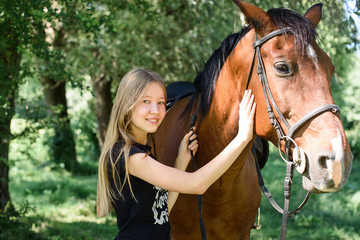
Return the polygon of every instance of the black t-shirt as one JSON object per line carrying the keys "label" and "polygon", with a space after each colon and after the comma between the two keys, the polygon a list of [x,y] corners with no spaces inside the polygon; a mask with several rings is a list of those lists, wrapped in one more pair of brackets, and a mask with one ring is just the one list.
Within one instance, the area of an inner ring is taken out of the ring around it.
{"label": "black t-shirt", "polygon": [[[128,183],[126,183],[122,191],[123,198],[119,197],[113,201],[117,218],[117,223],[119,231],[115,239],[116,240],[121,240],[125,239],[130,240],[166,240],[170,239],[170,229],[168,207],[168,192],[158,187],[152,185],[141,179],[134,176],[130,175],[130,179],[132,190],[135,196],[136,200],[132,197]],[[151,152],[151,147],[137,143],[132,145],[129,156],[138,153],[144,153],[149,155],[155,159]],[[125,161],[123,156],[121,156],[116,167],[119,173],[122,183],[125,176]],[[112,153],[113,159],[117,159],[124,143],[118,142],[113,146]],[[109,164],[108,173],[110,184],[115,193],[117,192],[113,182],[111,164]]]}

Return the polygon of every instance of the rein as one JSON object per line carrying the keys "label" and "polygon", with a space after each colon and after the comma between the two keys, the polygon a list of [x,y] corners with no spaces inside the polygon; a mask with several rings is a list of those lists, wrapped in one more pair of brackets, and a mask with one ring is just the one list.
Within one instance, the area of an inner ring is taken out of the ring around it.
{"label": "rein", "polygon": [[[197,195],[197,199],[199,212],[200,216],[200,227],[201,235],[203,240],[207,240],[206,230],[202,215],[202,195]],[[190,130],[194,130],[193,129],[195,126],[198,116],[200,108],[200,99],[201,99],[200,95],[198,95],[199,97],[197,98],[198,102],[197,108],[195,114],[193,114],[190,123]],[[193,165],[194,171],[198,170],[197,169],[197,168],[193,152],[192,150],[190,151]]]}
{"label": "rein", "polygon": [[[270,33],[258,40],[257,33],[255,42],[253,43],[254,53],[246,86],[246,90],[248,88],[255,63],[255,57],[258,61],[257,66],[257,73],[261,82],[267,106],[267,110],[271,123],[275,129],[278,137],[279,138],[278,147],[281,158],[286,162],[286,173],[284,181],[284,207],[283,209],[275,202],[267,188],[265,186],[258,164],[256,160],[259,184],[264,194],[274,208],[282,214],[281,239],[286,239],[287,224],[288,216],[292,217],[299,213],[299,210],[305,205],[311,194],[308,192],[305,198],[298,208],[292,211],[289,211],[290,200],[291,196],[291,189],[294,167],[301,173],[305,172],[306,164],[306,159],[305,154],[299,146],[294,142],[293,136],[298,129],[310,120],[325,112],[330,111],[333,113],[340,112],[339,107],[334,104],[326,104],[319,107],[307,114],[303,117],[291,127],[279,109],[271,93],[267,78],[265,69],[260,50],[261,46],[274,37],[277,36],[292,32],[290,28],[286,28],[282,30],[276,30]],[[282,121],[287,129],[288,135],[285,135],[281,126],[273,111],[274,107],[281,121]],[[285,141],[285,151],[286,159],[282,156],[280,148],[281,141]],[[294,144],[293,156],[290,156],[290,152],[291,144]]]}

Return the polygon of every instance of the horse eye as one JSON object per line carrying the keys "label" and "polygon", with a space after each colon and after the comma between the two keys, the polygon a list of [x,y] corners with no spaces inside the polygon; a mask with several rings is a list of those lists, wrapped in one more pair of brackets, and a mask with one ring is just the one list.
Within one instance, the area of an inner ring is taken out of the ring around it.
{"label": "horse eye", "polygon": [[278,73],[283,74],[288,74],[292,71],[290,71],[290,67],[288,66],[289,65],[283,62],[279,63],[276,63],[274,66],[275,69]]}

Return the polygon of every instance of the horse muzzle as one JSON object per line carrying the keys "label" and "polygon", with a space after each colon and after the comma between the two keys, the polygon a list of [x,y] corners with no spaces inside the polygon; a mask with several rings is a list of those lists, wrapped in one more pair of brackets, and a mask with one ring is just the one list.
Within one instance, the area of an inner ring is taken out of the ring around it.
{"label": "horse muzzle", "polygon": [[312,193],[320,193],[335,192],[341,189],[345,184],[350,174],[352,166],[352,162],[353,156],[350,151],[342,152],[320,152],[313,158],[313,162],[308,160],[312,158],[307,158],[307,170],[303,174],[303,188],[308,191]]}

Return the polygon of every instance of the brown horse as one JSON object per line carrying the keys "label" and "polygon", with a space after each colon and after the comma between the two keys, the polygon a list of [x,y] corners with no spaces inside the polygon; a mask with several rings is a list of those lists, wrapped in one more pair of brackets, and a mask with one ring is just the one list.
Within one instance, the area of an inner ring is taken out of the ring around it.
{"label": "brown horse", "polygon": [[[235,137],[238,127],[238,105],[241,100],[250,74],[249,88],[253,90],[257,105],[254,128],[257,135],[278,146],[279,137],[269,119],[264,91],[255,69],[251,70],[252,57],[254,52],[253,44],[255,40],[263,37],[276,30],[283,29],[283,33],[274,36],[262,44],[260,52],[271,92],[280,113],[275,111],[275,115],[285,136],[289,131],[285,122],[280,120],[281,113],[290,127],[309,113],[323,105],[334,103],[331,93],[330,82],[334,69],[331,60],[316,42],[316,27],[322,16],[321,4],[315,5],[308,10],[304,17],[292,11],[283,9],[272,9],[266,12],[257,7],[247,3],[235,1],[245,15],[248,26],[242,29],[240,33],[229,35],[223,42],[220,48],[215,51],[195,80],[196,94],[178,101],[169,111],[154,137],[156,155],[158,160],[169,165],[173,164],[181,138],[187,132],[191,116],[199,106],[199,117],[196,123],[199,145],[195,159],[198,169],[217,155]],[[228,171],[210,187],[203,196],[203,215],[208,239],[248,239],[260,204],[261,196],[254,159],[250,151],[253,141],[246,148]],[[353,157],[341,122],[339,111],[323,111],[298,127],[291,139],[306,153],[304,159],[306,166],[303,172],[303,189],[314,193],[333,192],[342,188],[350,174]],[[172,229],[172,239],[201,239],[199,224],[199,214],[196,196],[181,194],[170,216]],[[279,148],[284,151],[286,144],[282,141]],[[193,167],[189,166],[188,171],[193,171]],[[259,62],[256,58],[255,65]]]}

